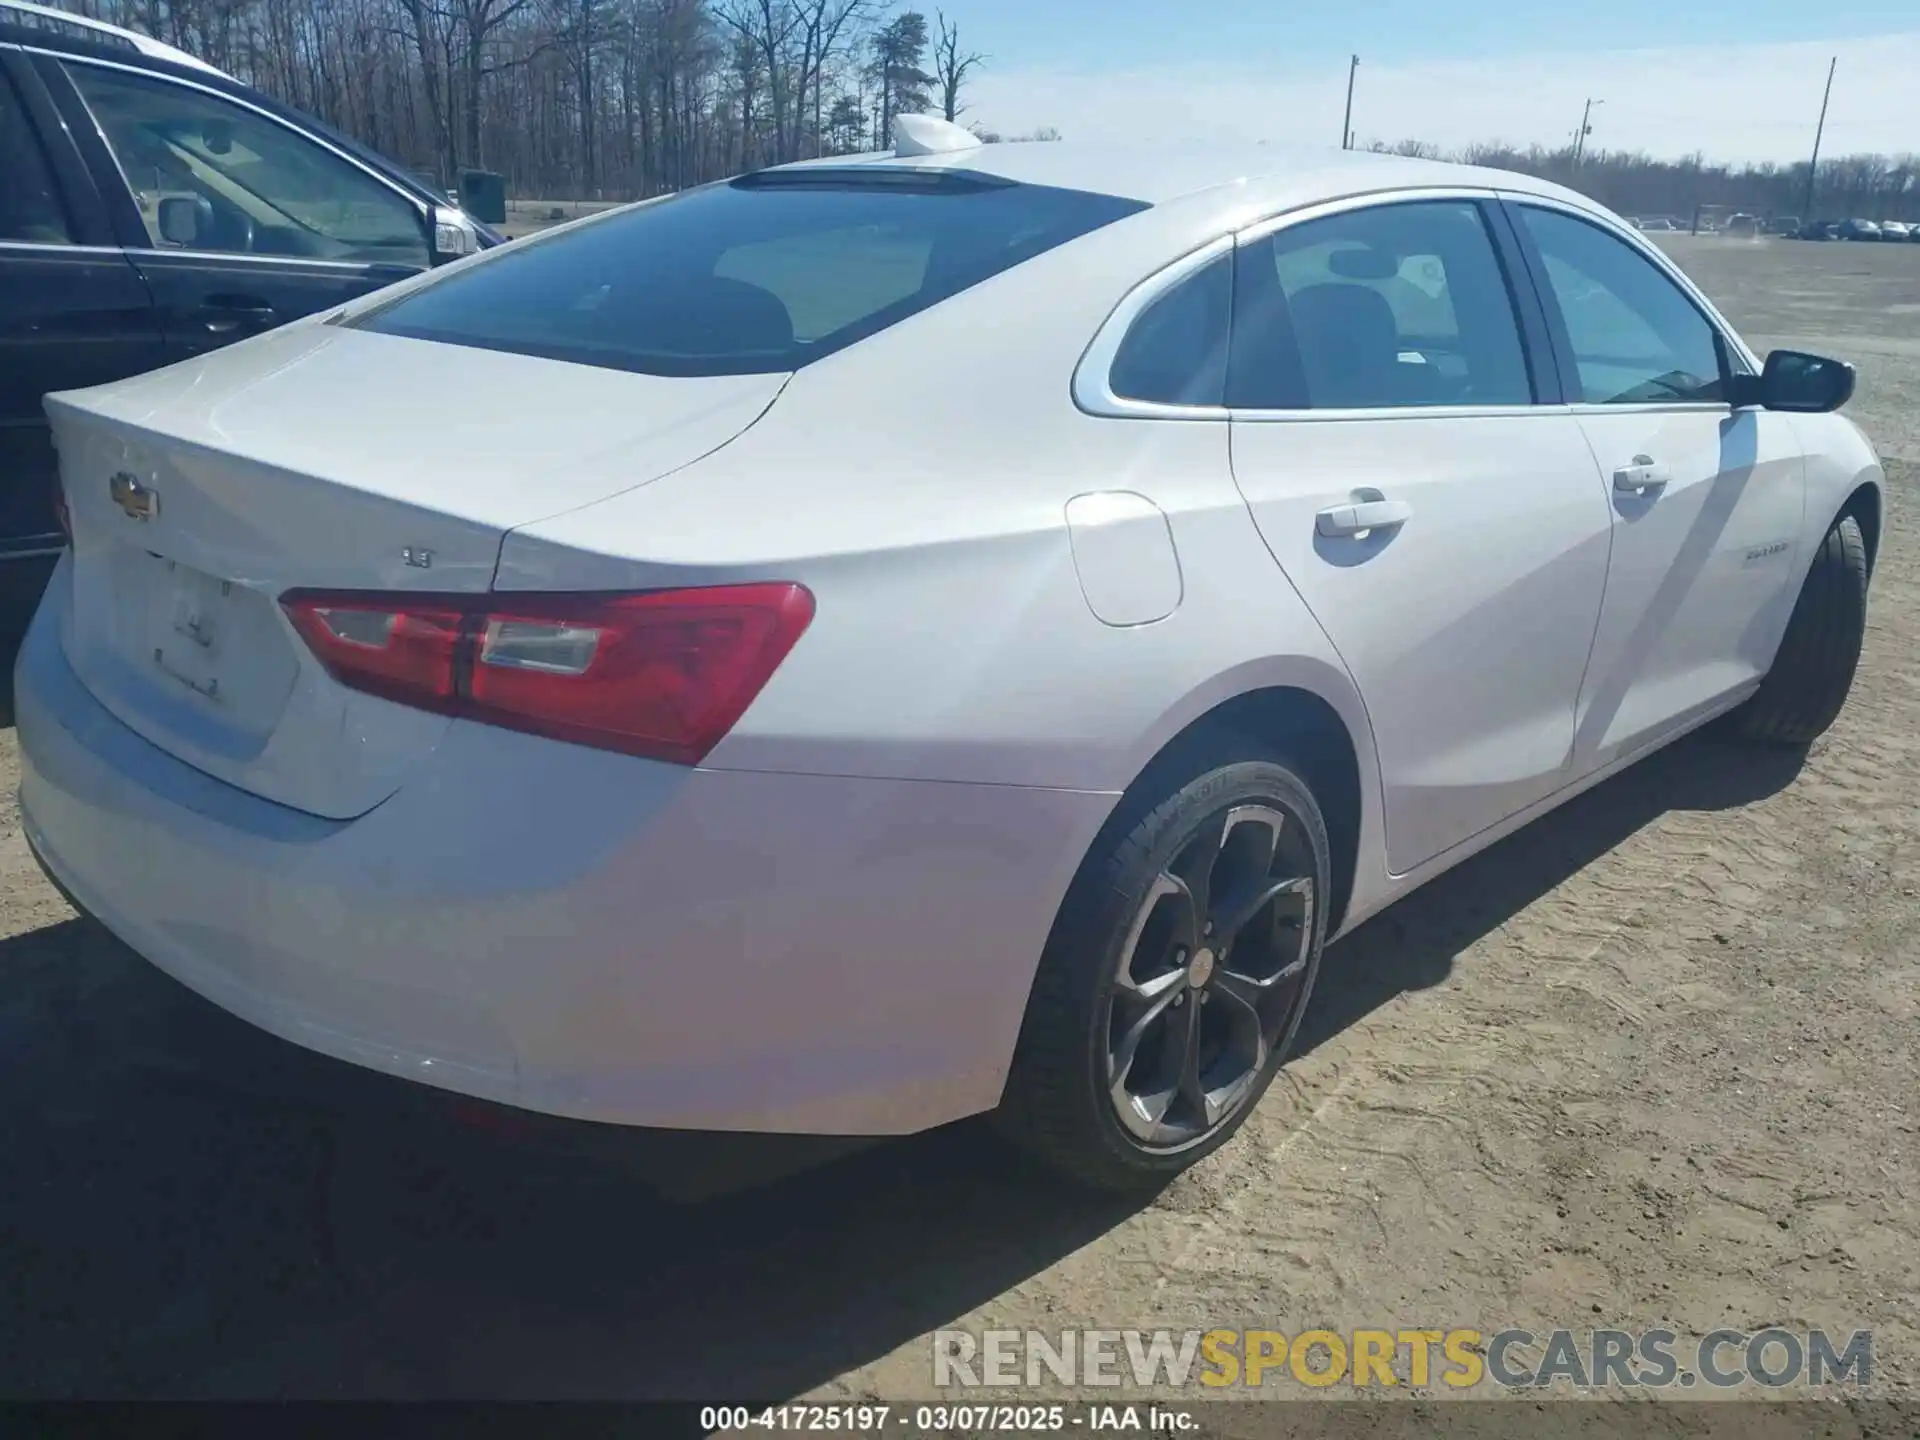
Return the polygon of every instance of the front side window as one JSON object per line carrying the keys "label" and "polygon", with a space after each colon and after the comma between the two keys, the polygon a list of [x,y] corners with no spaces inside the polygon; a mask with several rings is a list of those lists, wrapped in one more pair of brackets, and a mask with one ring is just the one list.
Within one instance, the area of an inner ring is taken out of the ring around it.
{"label": "front side window", "polygon": [[1231,315],[1231,258],[1224,255],[1183,279],[1153,301],[1134,320],[1115,355],[1109,374],[1109,388],[1116,397],[1179,406],[1218,406],[1223,405]]}
{"label": "front side window", "polygon": [[409,200],[295,130],[203,91],[161,79],[83,64],[69,64],[68,71],[108,142],[134,195],[150,244],[157,249],[181,249],[425,267],[430,263],[422,214]]}
{"label": "front side window", "polygon": [[1242,408],[1327,409],[1530,405],[1535,398],[1504,271],[1478,206],[1469,201],[1425,201],[1374,206],[1291,226],[1240,248],[1235,278],[1235,342],[1230,390],[1233,404]]}
{"label": "front side window", "polygon": [[44,154],[8,78],[0,73],[0,240],[42,244],[69,244],[74,239]]}
{"label": "front side window", "polygon": [[699,188],[515,245],[359,316],[358,327],[385,333],[670,377],[792,371],[856,342],[1061,244],[1146,207],[1137,201],[948,172],[869,167],[765,172]]}
{"label": "front side window", "polygon": [[1600,228],[1561,212],[1523,205],[1518,213],[1544,264],[1548,304],[1557,307],[1578,375],[1579,398],[1589,404],[1636,404],[1670,402],[1721,402],[1724,396],[1720,347],[1715,330],[1682,290],[1654,264],[1623,241]]}

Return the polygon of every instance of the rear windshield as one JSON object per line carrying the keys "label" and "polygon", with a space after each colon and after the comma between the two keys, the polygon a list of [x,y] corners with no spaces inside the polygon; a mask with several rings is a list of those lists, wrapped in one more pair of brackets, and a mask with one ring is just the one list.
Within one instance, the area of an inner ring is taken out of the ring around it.
{"label": "rear windshield", "polygon": [[700,188],[513,249],[362,315],[354,324],[377,332],[667,376],[705,376],[789,371],[848,346],[1049,249],[1147,206],[1132,199],[1000,181],[963,173],[872,169],[768,172]]}

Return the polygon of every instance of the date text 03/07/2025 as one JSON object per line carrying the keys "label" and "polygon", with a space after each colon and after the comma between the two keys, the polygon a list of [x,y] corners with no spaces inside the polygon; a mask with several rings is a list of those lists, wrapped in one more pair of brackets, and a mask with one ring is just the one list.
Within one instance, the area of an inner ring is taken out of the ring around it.
{"label": "date text 03/07/2025", "polygon": [[736,1432],[814,1432],[861,1436],[910,1435],[951,1432],[1040,1433],[1073,1431],[1179,1434],[1196,1429],[1196,1419],[1183,1409],[1148,1404],[1038,1405],[1000,1404],[795,1404],[762,1407],[732,1406],[702,1407],[699,1427],[709,1435]]}

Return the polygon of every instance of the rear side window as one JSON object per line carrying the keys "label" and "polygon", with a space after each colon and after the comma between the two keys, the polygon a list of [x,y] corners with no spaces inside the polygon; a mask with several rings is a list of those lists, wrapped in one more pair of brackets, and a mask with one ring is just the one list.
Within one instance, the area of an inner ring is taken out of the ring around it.
{"label": "rear side window", "polygon": [[961,173],[875,169],[770,172],[696,189],[511,249],[366,313],[355,324],[371,331],[666,376],[705,376],[790,371],[853,344],[1000,272],[1146,206],[1141,201],[1002,181]]}
{"label": "rear side window", "polygon": [[26,115],[6,76],[0,73],[0,240],[45,244],[67,244],[73,239],[62,205],[54,190],[53,178]]}
{"label": "rear side window", "polygon": [[1288,227],[1239,249],[1235,283],[1235,349],[1231,404],[1242,408],[1391,409],[1444,405],[1523,406],[1533,403],[1530,376],[1505,273],[1478,206],[1467,201],[1400,202],[1349,211]]}
{"label": "rear side window", "polygon": [[1117,351],[1110,371],[1109,386],[1114,396],[1169,405],[1220,406],[1224,401],[1231,307],[1231,258],[1223,255],[1152,301],[1133,323]]}
{"label": "rear side window", "polygon": [[153,247],[425,268],[430,260],[420,207],[295,129],[191,85],[73,62],[67,70],[120,165]]}

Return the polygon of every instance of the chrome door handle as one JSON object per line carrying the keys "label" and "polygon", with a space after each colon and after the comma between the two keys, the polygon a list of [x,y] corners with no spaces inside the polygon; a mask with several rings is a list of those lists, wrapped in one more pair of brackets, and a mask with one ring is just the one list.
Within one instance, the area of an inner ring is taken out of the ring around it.
{"label": "chrome door handle", "polygon": [[1411,517],[1411,508],[1405,501],[1375,500],[1332,506],[1319,511],[1316,517],[1316,529],[1322,536],[1337,537],[1355,536],[1371,530],[1396,527],[1405,524]]}
{"label": "chrome door handle", "polygon": [[1649,497],[1656,495],[1665,488],[1669,480],[1668,468],[1645,455],[1636,455],[1631,463],[1614,471],[1613,484],[1615,491],[1624,494]]}

